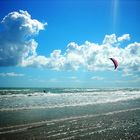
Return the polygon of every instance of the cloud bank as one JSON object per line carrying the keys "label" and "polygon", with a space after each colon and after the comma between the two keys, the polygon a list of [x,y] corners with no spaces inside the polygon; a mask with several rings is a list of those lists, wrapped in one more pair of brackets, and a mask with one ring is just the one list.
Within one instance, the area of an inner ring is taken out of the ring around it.
{"label": "cloud bank", "polygon": [[42,56],[37,55],[37,56],[27,58],[22,64],[22,66],[33,66],[42,67],[55,70],[76,70],[81,69],[93,71],[109,70],[113,70],[114,67],[112,62],[108,58],[112,57],[118,60],[119,64],[118,70],[123,71],[127,74],[140,72],[140,43],[137,42],[131,43],[122,48],[122,45],[123,41],[127,41],[130,40],[130,36],[127,34],[121,35],[123,36],[118,37],[114,34],[111,35],[106,35],[101,44],[94,43],[87,41],[86,40],[84,44],[80,45],[74,42],[69,43],[67,46],[65,53],[61,54],[61,50],[54,50],[48,57]]}
{"label": "cloud bank", "polygon": [[[67,46],[65,52],[62,54],[61,50],[54,50],[49,56],[45,56],[37,54],[36,47],[37,49],[38,44],[33,38],[34,35],[38,34],[40,30],[44,30],[46,23],[42,23],[39,21],[31,18],[31,15],[26,11],[21,11],[19,12],[13,12],[4,17],[1,23],[5,26],[4,30],[0,32],[0,66],[14,66],[16,65],[24,67],[41,67],[54,70],[76,70],[81,69],[93,71],[100,70],[109,70],[113,69],[113,65],[109,58],[112,57],[117,59],[119,63],[118,70],[123,71],[130,76],[130,73],[140,73],[140,43],[137,42],[129,43],[130,38],[131,39],[129,34],[125,34],[118,37],[114,34],[109,35],[105,35],[105,36],[101,44],[87,41],[80,45],[75,42],[70,42]],[[124,41],[128,41],[128,45],[122,46]]]}
{"label": "cloud bank", "polygon": [[31,38],[35,35],[38,34],[40,30],[44,30],[46,23],[42,23],[37,20],[33,19],[31,19],[31,15],[26,11],[19,10],[21,11],[17,12],[12,12],[7,15],[2,19],[1,23],[3,26],[2,30],[0,33],[0,66],[10,66],[19,65],[23,62],[22,61],[26,59],[27,57],[36,55],[37,42],[33,39]]}

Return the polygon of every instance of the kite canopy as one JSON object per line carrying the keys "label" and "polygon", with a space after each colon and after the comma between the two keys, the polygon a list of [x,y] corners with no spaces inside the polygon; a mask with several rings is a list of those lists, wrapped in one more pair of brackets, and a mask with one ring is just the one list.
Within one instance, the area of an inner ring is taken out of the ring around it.
{"label": "kite canopy", "polygon": [[114,67],[115,70],[118,66],[118,64],[117,60],[113,59],[115,58],[110,58],[109,57],[110,61],[111,59],[114,64],[115,69]]}

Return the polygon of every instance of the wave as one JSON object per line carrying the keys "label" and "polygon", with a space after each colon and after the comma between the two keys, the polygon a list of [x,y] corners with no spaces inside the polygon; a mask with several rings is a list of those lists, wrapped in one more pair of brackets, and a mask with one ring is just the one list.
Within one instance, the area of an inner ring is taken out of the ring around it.
{"label": "wave", "polygon": [[[140,97],[140,91],[138,90],[125,90],[120,89],[122,90],[108,91],[103,91],[99,92],[93,91],[95,92],[77,92],[73,93],[69,92],[69,93],[66,92],[58,94],[59,93],[55,93],[47,92],[49,93],[38,92],[22,94],[23,93],[16,94],[12,94],[10,93],[6,95],[0,95],[0,112],[7,111],[29,110],[36,109],[52,109],[56,108],[75,107],[79,107],[91,105],[102,104],[110,103],[121,102],[131,100],[139,99]],[[85,90],[89,90],[91,89],[87,89]]]}
{"label": "wave", "polygon": [[111,100],[99,101],[94,102],[80,103],[78,104],[74,103],[68,104],[52,105],[53,106],[49,105],[51,106],[46,105],[44,106],[45,105],[41,106],[42,105],[36,106],[31,106],[25,107],[27,106],[22,107],[18,107],[10,108],[12,107],[8,108],[2,108],[1,107],[0,112],[11,111],[16,111],[27,110],[42,109],[50,109],[61,108],[72,107],[76,107],[89,106],[101,104],[114,103],[125,101],[129,101],[130,99],[130,101],[135,100],[140,98],[140,94],[139,96],[136,96],[124,98],[115,99]]}
{"label": "wave", "polygon": [[94,88],[52,88],[42,89],[44,88],[34,89],[30,88],[24,89],[1,89],[0,87],[0,96],[5,95],[13,95],[15,96],[19,94],[21,95],[23,94],[29,96],[27,95],[31,96],[29,95],[33,96],[34,95],[36,96],[37,92],[38,93],[42,95],[44,92],[44,96],[46,94],[52,93],[50,94],[62,94],[77,93],[92,93],[96,92],[94,93],[107,92],[116,92],[120,91],[125,92],[129,91],[127,92],[133,91],[131,92],[136,91],[140,91],[140,89],[136,88],[104,88],[106,89],[100,88],[99,89],[97,88],[92,89]]}
{"label": "wave", "polygon": [[111,89],[104,90],[100,89],[64,89],[63,92],[55,92],[49,91],[43,92],[43,90],[41,91],[34,91],[27,89],[25,90],[15,90],[17,92],[13,92],[14,90],[0,90],[0,98],[3,97],[14,97],[25,96],[23,97],[28,96],[26,97],[31,96],[63,96],[67,95],[65,96],[74,95],[91,95],[106,94],[124,94],[128,93],[126,94],[135,93],[140,93],[140,90],[138,89]]}

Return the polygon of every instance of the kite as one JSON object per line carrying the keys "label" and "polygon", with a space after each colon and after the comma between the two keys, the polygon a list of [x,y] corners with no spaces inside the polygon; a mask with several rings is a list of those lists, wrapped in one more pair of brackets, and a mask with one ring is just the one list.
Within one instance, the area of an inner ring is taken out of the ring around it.
{"label": "kite", "polygon": [[111,59],[114,64],[114,68],[115,70],[118,66],[118,63],[116,59],[112,58],[108,58],[110,59],[110,61]]}

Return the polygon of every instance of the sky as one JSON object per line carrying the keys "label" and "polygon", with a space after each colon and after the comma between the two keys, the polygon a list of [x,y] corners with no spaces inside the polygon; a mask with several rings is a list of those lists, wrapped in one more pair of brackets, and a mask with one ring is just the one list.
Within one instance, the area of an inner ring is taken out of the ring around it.
{"label": "sky", "polygon": [[[16,0],[5,0],[0,2],[0,87],[57,87],[92,88],[139,87],[140,83],[140,18],[139,14],[140,12],[140,0],[29,0],[31,1],[23,0],[22,1]],[[114,71],[114,66],[112,62],[109,58],[115,58],[119,64],[118,68]]]}

